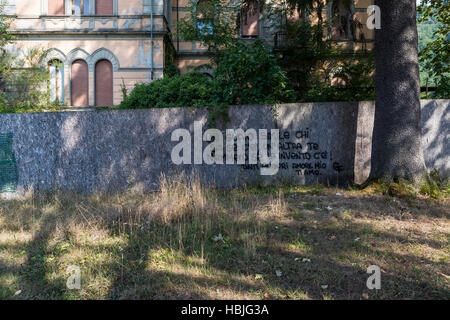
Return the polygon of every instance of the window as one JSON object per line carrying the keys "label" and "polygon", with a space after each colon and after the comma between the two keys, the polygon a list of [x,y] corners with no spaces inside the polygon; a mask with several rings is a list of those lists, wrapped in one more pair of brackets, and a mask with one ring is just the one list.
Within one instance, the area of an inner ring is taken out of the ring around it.
{"label": "window", "polygon": [[113,15],[114,7],[114,5],[113,0],[96,0],[96,14],[99,15]]}
{"label": "window", "polygon": [[204,35],[212,35],[213,33],[214,10],[214,5],[211,1],[205,0],[200,0],[197,5],[196,10],[197,8],[197,27],[200,32]]}
{"label": "window", "polygon": [[79,15],[77,16],[84,15],[89,15],[89,1],[91,0],[72,0],[72,15]]}
{"label": "window", "polygon": [[54,60],[49,62],[48,66],[49,74],[50,81],[49,82],[50,96],[51,102],[58,105],[62,105],[64,103],[63,99],[64,85],[63,80],[64,82],[64,68],[62,62],[58,60]]}
{"label": "window", "polygon": [[331,28],[331,36],[333,40],[348,40],[352,38],[352,31],[353,17],[351,9],[346,1],[342,2],[343,1],[333,1],[331,11],[332,9],[332,13],[333,21]]}
{"label": "window", "polygon": [[212,35],[213,33],[213,25],[212,21],[204,19],[198,19],[197,22],[197,27],[200,32],[204,35]]}
{"label": "window", "polygon": [[64,0],[48,0],[48,14],[51,15],[64,15],[65,13],[65,11]]}
{"label": "window", "polygon": [[250,1],[245,3],[244,2],[241,12],[241,35],[244,37],[257,37],[259,34],[259,6],[257,1]]}

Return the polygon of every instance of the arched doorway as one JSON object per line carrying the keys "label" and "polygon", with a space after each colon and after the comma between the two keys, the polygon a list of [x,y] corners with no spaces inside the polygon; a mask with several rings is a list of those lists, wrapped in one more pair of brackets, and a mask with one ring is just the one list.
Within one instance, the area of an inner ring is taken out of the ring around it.
{"label": "arched doorway", "polygon": [[113,67],[110,61],[106,60],[101,60],[96,63],[95,70],[95,98],[96,106],[113,106]]}
{"label": "arched doorway", "polygon": [[89,78],[88,67],[87,63],[83,60],[77,60],[73,62],[71,72],[71,105],[73,106],[84,107],[89,105],[88,97],[89,87]]}

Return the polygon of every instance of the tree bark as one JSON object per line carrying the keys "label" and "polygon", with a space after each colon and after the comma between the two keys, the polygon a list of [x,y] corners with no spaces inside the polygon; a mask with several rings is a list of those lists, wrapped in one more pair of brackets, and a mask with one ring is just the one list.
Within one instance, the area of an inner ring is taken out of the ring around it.
{"label": "tree bark", "polygon": [[387,178],[392,181],[403,179],[416,183],[422,181],[426,171],[422,148],[420,93],[420,82],[418,56],[418,37],[416,21],[416,0],[376,0],[375,4],[381,8],[381,29],[375,31],[376,69],[376,101],[375,118],[372,147],[371,179]]}

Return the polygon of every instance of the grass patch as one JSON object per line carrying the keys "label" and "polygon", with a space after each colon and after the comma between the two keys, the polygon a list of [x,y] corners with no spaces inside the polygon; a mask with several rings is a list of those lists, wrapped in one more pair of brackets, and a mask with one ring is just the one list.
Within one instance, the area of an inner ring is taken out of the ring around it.
{"label": "grass patch", "polygon": [[[163,178],[161,192],[147,194],[127,193],[119,195],[100,194],[89,196],[64,193],[31,195],[19,200],[0,200],[0,299],[268,299],[427,299],[450,299],[448,256],[450,249],[449,196],[429,201],[427,197],[393,198],[387,195],[340,190],[338,196],[335,189],[312,187],[253,188],[224,190],[203,187],[198,180],[182,176],[172,180]],[[367,267],[374,264],[382,268],[382,289],[377,292],[366,289]],[[81,270],[81,290],[67,290],[68,266],[79,266]]]}

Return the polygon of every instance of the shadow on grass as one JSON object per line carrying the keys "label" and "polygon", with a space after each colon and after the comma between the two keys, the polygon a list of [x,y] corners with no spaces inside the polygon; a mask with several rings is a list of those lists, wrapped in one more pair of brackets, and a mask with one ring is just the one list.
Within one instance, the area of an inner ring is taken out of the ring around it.
{"label": "shadow on grass", "polygon": [[[391,230],[373,230],[368,224],[349,219],[319,218],[313,215],[297,221],[288,219],[286,214],[278,217],[258,216],[257,211],[270,204],[270,198],[258,195],[260,203],[257,207],[246,206],[243,199],[234,200],[240,202],[241,208],[248,207],[240,213],[225,213],[219,211],[212,214],[206,211],[197,216],[188,207],[174,219],[164,222],[137,218],[138,200],[135,207],[126,203],[113,206],[100,199],[88,204],[86,200],[79,200],[80,202],[48,201],[34,201],[35,209],[33,216],[39,220],[34,226],[30,220],[30,212],[26,210],[3,211],[3,223],[0,232],[17,230],[17,223],[33,233],[31,241],[17,244],[0,244],[0,253],[5,252],[19,261],[4,259],[5,254],[0,255],[0,298],[18,298],[18,299],[221,299],[221,298],[263,298],[267,295],[272,299],[361,299],[363,293],[369,293],[372,299],[450,299],[449,283],[440,274],[449,274],[448,261],[428,259],[420,252],[412,255],[407,246],[424,246],[430,250],[446,250],[448,242],[423,237],[412,238]],[[84,250],[81,255],[89,262],[80,265],[82,274],[82,292],[71,291],[65,287],[68,275],[64,273],[69,261],[76,265],[81,261],[72,258],[71,251],[61,252],[57,244],[66,240],[73,250]],[[91,224],[105,231],[110,238],[121,238],[120,246],[100,242],[79,243],[69,226],[85,221],[85,232],[92,232]],[[374,264],[382,268],[382,289],[375,293],[366,288],[367,266]],[[81,201],[85,206],[91,205],[90,217],[76,209]],[[111,258],[100,262],[90,257],[92,252],[104,254]],[[430,218],[445,217],[447,213],[437,208]],[[223,208],[228,206],[233,197],[221,198]],[[21,205],[19,202],[6,204],[11,209]],[[96,277],[104,280],[102,285],[96,286]],[[22,294],[14,297],[15,290],[22,290]],[[16,222],[8,224],[8,219]]]}

